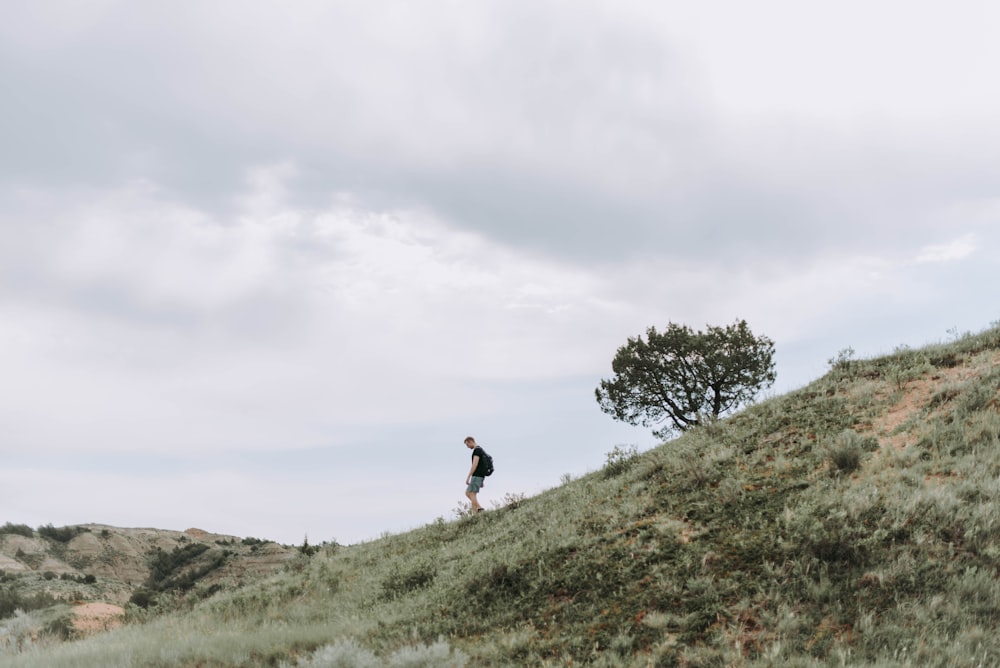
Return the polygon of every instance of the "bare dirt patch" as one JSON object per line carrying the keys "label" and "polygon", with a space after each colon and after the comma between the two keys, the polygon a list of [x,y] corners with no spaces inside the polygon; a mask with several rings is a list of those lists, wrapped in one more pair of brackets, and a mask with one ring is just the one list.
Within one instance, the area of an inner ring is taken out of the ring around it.
{"label": "bare dirt patch", "polygon": [[121,626],[125,612],[122,607],[107,603],[95,602],[91,603],[83,603],[75,606],[72,611],[73,616],[72,623],[74,629],[81,634],[89,634],[113,629]]}
{"label": "bare dirt patch", "polygon": [[872,423],[872,430],[882,444],[900,450],[915,444],[920,439],[917,430],[898,431],[900,427],[909,421],[920,411],[928,407],[933,396],[945,383],[960,384],[987,373],[993,368],[1000,364],[1000,353],[992,351],[972,360],[967,365],[938,369],[933,375],[906,383],[902,389],[902,397],[878,418]]}
{"label": "bare dirt patch", "polygon": [[918,439],[915,430],[898,431],[899,427],[906,423],[919,411],[928,405],[934,391],[940,384],[940,379],[933,377],[912,381],[903,387],[903,397],[873,423],[873,431],[882,444],[900,450],[916,443]]}

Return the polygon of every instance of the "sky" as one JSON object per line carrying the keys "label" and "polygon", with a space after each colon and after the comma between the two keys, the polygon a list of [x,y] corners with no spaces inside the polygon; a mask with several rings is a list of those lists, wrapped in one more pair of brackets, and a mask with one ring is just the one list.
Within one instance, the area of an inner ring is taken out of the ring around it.
{"label": "sky", "polygon": [[840,350],[867,357],[941,341],[997,323],[1000,263],[1000,5],[984,0],[758,0],[619,0],[229,1],[5,0],[0,36],[0,522],[203,530],[288,543],[357,543],[456,516],[471,456],[462,439],[471,434],[495,457],[497,471],[479,497],[487,509],[510,495],[531,495],[601,467],[614,447],[654,448],[652,430],[618,423],[600,411],[593,394],[619,346],[648,327],[726,325],[741,319],[775,342],[777,381],[763,398],[796,389],[823,375]]}

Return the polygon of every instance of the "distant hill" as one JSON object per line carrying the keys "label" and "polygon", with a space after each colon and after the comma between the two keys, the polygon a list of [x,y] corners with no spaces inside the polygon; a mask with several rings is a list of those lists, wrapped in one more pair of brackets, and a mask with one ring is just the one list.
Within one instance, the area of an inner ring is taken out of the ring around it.
{"label": "distant hill", "polygon": [[13,616],[14,611],[47,610],[48,627],[59,630],[62,636],[72,636],[73,610],[64,604],[111,603],[122,613],[129,603],[145,608],[156,606],[161,598],[171,599],[186,593],[237,588],[280,570],[299,550],[254,538],[244,539],[192,529],[182,532],[143,528],[123,528],[94,524],[61,527],[45,526],[34,529],[25,525],[8,522],[0,528],[0,618]]}
{"label": "distant hill", "polygon": [[[645,453],[615,446],[593,472],[528,499],[512,492],[485,514],[440,519],[424,527],[371,542],[288,553],[282,567],[260,578],[230,574],[223,588],[201,578],[188,589],[157,594],[155,607],[129,606],[126,627],[63,642],[49,641],[35,613],[2,621],[0,666],[359,666],[392,668],[430,666],[589,666],[637,668],[675,666],[1000,666],[1000,327],[949,342],[857,361],[846,351],[830,361],[830,373],[803,388],[759,403],[728,419],[695,430]],[[50,544],[36,542],[31,573],[58,561],[85,573]],[[89,566],[101,560],[103,527],[91,527],[87,538],[70,539],[88,545]],[[191,536],[160,548],[171,553],[201,538]],[[545,444],[573,456],[574,443]],[[492,489],[517,485],[497,474]],[[125,562],[101,573],[126,573]]]}

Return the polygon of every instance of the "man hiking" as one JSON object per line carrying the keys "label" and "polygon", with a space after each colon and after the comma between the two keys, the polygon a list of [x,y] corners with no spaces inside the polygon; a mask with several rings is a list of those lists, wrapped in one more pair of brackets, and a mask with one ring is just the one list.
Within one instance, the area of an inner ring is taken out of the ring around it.
{"label": "man hiking", "polygon": [[468,436],[464,441],[465,445],[472,450],[472,463],[466,481],[467,488],[465,493],[466,497],[470,500],[472,513],[475,514],[484,510],[480,505],[477,498],[478,493],[484,485],[484,479],[487,474],[486,457],[486,453],[481,447],[477,445],[475,440],[472,436]]}

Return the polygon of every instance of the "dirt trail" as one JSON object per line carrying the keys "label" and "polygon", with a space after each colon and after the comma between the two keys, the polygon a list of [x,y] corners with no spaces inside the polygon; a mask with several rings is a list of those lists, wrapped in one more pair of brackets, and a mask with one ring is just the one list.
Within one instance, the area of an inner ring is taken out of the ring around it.
{"label": "dirt trail", "polygon": [[969,366],[962,366],[940,369],[931,376],[904,384],[902,398],[872,424],[873,432],[882,444],[900,450],[915,444],[918,440],[919,435],[916,430],[911,430],[895,433],[898,428],[927,406],[936,391],[940,390],[945,383],[954,384],[964,383],[973,378],[987,373],[1000,364],[1000,353],[993,352],[986,355],[987,359],[970,360]]}

